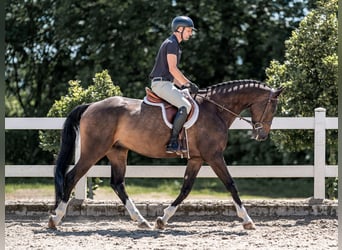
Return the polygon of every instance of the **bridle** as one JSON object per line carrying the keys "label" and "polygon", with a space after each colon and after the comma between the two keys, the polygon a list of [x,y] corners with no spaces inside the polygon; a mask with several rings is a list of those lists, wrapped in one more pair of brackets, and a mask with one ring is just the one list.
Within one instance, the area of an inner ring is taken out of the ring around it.
{"label": "bridle", "polygon": [[264,108],[263,112],[259,121],[257,122],[252,121],[245,118],[222,105],[210,99],[206,96],[196,95],[211,103],[218,107],[222,110],[226,111],[230,113],[241,120],[243,120],[250,124],[254,130],[258,131],[259,130],[263,128],[265,123],[266,124],[271,125],[272,123],[272,121],[263,121],[266,111],[269,105],[272,101],[278,101],[278,99],[273,97],[274,94],[275,93],[270,90],[269,98],[268,99]]}

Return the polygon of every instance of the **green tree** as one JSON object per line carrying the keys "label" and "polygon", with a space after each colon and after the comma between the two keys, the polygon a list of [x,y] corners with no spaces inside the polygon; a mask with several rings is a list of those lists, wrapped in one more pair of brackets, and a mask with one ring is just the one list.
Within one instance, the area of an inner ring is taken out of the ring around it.
{"label": "green tree", "polygon": [[54,28],[54,2],[45,0],[41,1],[18,1],[12,0],[6,2],[6,49],[5,62],[6,68],[5,72],[6,80],[6,116],[32,116],[34,117],[45,116],[51,104],[51,100],[54,100],[65,92],[67,80],[73,79],[72,73],[75,69],[71,63],[69,51],[64,46],[62,42],[56,39],[56,31]]}
{"label": "green tree", "polygon": [[[324,107],[327,111],[327,116],[337,116],[337,47],[338,43],[337,38],[337,0],[321,1],[318,8],[312,11],[300,24],[299,28],[294,31],[290,39],[286,41],[286,51],[284,64],[275,60],[271,62],[270,66],[267,70],[267,81],[270,85],[277,86],[283,85],[286,89],[283,94],[280,104],[280,110],[282,115],[291,117],[302,116],[313,116],[315,107]],[[307,133],[307,131],[293,131],[289,132],[279,131],[275,137],[281,148],[281,149],[294,151],[312,149],[313,133]],[[329,135],[327,143],[331,150],[336,151],[337,146],[336,131],[332,131]]]}
{"label": "green tree", "polygon": [[[5,40],[6,47],[5,58],[5,77],[6,81],[5,100],[5,113],[6,117],[44,117],[55,99],[66,93],[67,85],[68,80],[72,79],[76,66],[70,59],[70,54],[68,48],[64,47],[63,42],[57,39],[56,36],[54,12],[55,8],[55,2],[47,0],[37,1],[22,1],[12,0],[6,2],[5,33],[6,31]],[[6,164],[43,164],[50,163],[54,160],[51,155],[47,154],[39,149],[38,131],[15,131],[11,130],[6,132]]]}
{"label": "green tree", "polygon": [[193,15],[195,24],[199,27],[198,33],[192,41],[185,44],[187,57],[185,67],[187,72],[191,72],[193,80],[199,82],[203,87],[226,80],[252,78],[261,80],[265,80],[265,70],[271,59],[275,59],[282,60],[284,53],[284,42],[289,36],[292,30],[297,27],[299,22],[305,15],[307,10],[312,5],[311,1],[287,1],[279,0],[275,1],[261,0],[252,1],[246,0],[220,1],[203,0],[190,3],[186,2],[183,7]]}
{"label": "green tree", "polygon": [[[75,107],[82,104],[95,102],[113,96],[122,95],[119,87],[114,85],[109,75],[107,69],[102,72],[96,74],[94,80],[93,78],[94,85],[90,85],[87,89],[82,88],[79,81],[75,80],[73,81],[69,81],[69,85],[68,92],[65,96],[62,96],[60,100],[56,100],[50,109],[47,116],[50,117],[66,117],[71,111]],[[45,150],[51,152],[55,155],[57,155],[59,151],[60,132],[56,131],[40,131],[40,147]]]}
{"label": "green tree", "polygon": [[[327,110],[327,116],[338,116],[337,103],[338,99],[337,94],[337,66],[338,62],[337,51],[338,42],[337,37],[337,15],[338,5],[337,0],[330,0],[328,1],[320,1],[317,8],[307,15],[296,30],[292,34],[291,38],[286,41],[286,51],[284,64],[274,60],[266,71],[268,79],[268,83],[276,86],[283,85],[286,89],[280,103],[282,115],[291,117],[300,116],[314,116],[314,108],[323,107]],[[295,131],[279,131],[272,137],[281,150],[286,152],[301,151],[309,151],[312,157],[313,145],[313,131],[294,130]],[[337,164],[337,130],[327,130],[327,141],[326,139],[328,162],[330,164]],[[329,180],[328,185],[331,198],[336,195],[336,185]]]}

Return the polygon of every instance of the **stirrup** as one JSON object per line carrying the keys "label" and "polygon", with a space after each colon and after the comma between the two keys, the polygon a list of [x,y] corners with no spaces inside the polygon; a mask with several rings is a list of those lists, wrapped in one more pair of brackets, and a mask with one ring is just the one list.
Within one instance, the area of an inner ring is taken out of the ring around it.
{"label": "stirrup", "polygon": [[187,149],[182,146],[180,148],[181,153],[186,153],[189,151]]}
{"label": "stirrup", "polygon": [[179,154],[183,153],[187,153],[188,151],[187,149],[183,147],[183,143],[175,141],[170,141],[166,147],[166,152],[169,153],[175,153]]}
{"label": "stirrup", "polygon": [[175,153],[179,150],[179,146],[177,141],[170,141],[166,147],[166,153]]}

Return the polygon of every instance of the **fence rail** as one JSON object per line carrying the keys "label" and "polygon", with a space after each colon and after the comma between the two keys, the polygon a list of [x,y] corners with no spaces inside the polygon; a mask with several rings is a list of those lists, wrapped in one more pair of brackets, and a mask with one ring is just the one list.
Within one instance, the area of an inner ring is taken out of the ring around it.
{"label": "fence rail", "polygon": [[[272,125],[272,129],[309,129],[314,130],[314,165],[292,165],[270,166],[227,166],[231,174],[234,178],[303,178],[307,177],[314,178],[314,198],[321,199],[325,199],[325,177],[338,177],[338,170],[337,165],[326,165],[325,153],[326,135],[326,129],[338,129],[338,119],[335,117],[326,117],[326,110],[323,108],[315,108],[315,117],[288,118],[280,117],[275,117]],[[62,128],[65,118],[5,118],[5,130],[59,130]],[[158,166],[127,166],[126,178],[182,178],[185,170],[185,166],[168,166],[164,165]],[[53,165],[5,165],[5,177],[53,177]],[[86,175],[78,183],[75,188],[75,195],[77,199],[86,199],[87,177],[110,177],[110,166],[96,165],[91,168]],[[199,172],[198,177],[203,178],[215,178],[216,176],[209,166],[203,166]],[[245,122],[237,119],[232,125],[230,129],[250,129],[250,125]],[[79,148],[77,145],[75,155],[77,160],[79,156]]]}

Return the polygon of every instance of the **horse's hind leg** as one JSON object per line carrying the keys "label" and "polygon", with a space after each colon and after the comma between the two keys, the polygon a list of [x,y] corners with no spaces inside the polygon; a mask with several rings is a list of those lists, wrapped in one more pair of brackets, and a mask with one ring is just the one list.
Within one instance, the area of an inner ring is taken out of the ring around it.
{"label": "horse's hind leg", "polygon": [[[56,215],[50,217],[48,226],[53,229],[58,225],[65,214],[72,189],[74,188],[76,184],[97,161],[101,159],[112,146],[113,140],[114,127],[109,125],[109,121],[105,119],[106,111],[100,107],[96,107],[87,113],[82,114],[89,105],[84,106],[80,106],[70,113],[64,125],[62,137],[62,143],[59,156],[56,163],[55,176],[56,201],[55,208]],[[80,158],[71,171],[67,172],[68,169],[73,157],[73,152],[75,149],[75,141],[78,137],[81,147]],[[77,138],[77,126],[79,135]]]}
{"label": "horse's hind leg", "polygon": [[86,173],[90,168],[96,161],[89,162],[89,160],[85,161],[81,158],[74,167],[73,169],[68,172],[65,178],[65,183],[63,190],[63,195],[61,200],[55,210],[55,215],[51,215],[49,221],[49,225],[48,223],[49,228],[54,228],[58,225],[59,225],[63,217],[65,216],[67,208],[71,193],[76,184]]}
{"label": "horse's hind leg", "polygon": [[223,157],[217,157],[216,156],[215,161],[209,163],[216,174],[223,183],[227,189],[231,193],[235,207],[236,207],[237,215],[241,218],[243,219],[243,227],[246,229],[255,229],[255,226],[252,220],[249,216],[239,197],[238,192],[233,179],[228,171]]}
{"label": "horse's hind leg", "polygon": [[110,184],[114,191],[118,196],[125,206],[130,215],[133,220],[138,222],[138,226],[142,228],[152,228],[150,224],[146,220],[140,213],[131,199],[129,198],[125,188],[124,177],[125,179],[126,165],[128,149],[118,146],[114,146],[108,154],[107,152],[107,156],[110,161],[111,165],[111,177]]}
{"label": "horse's hind leg", "polygon": [[186,170],[184,175],[184,179],[182,187],[179,195],[173,203],[165,209],[164,210],[164,214],[162,217],[158,217],[156,221],[155,228],[162,229],[164,229],[165,225],[166,225],[168,220],[173,216],[177,209],[179,205],[189,194],[191,190],[198,173],[200,169],[202,162],[201,160],[191,159],[188,162]]}
{"label": "horse's hind leg", "polygon": [[59,224],[66,213],[67,208],[71,193],[76,184],[87,172],[94,164],[104,156],[106,151],[110,148],[111,141],[101,141],[97,139],[96,134],[89,134],[83,133],[83,136],[81,136],[81,151],[80,158],[73,168],[66,174],[64,178],[63,187],[61,187],[62,193],[61,199],[59,203],[60,204],[56,204],[55,215],[50,216],[49,222],[48,224],[49,228],[55,228]]}

